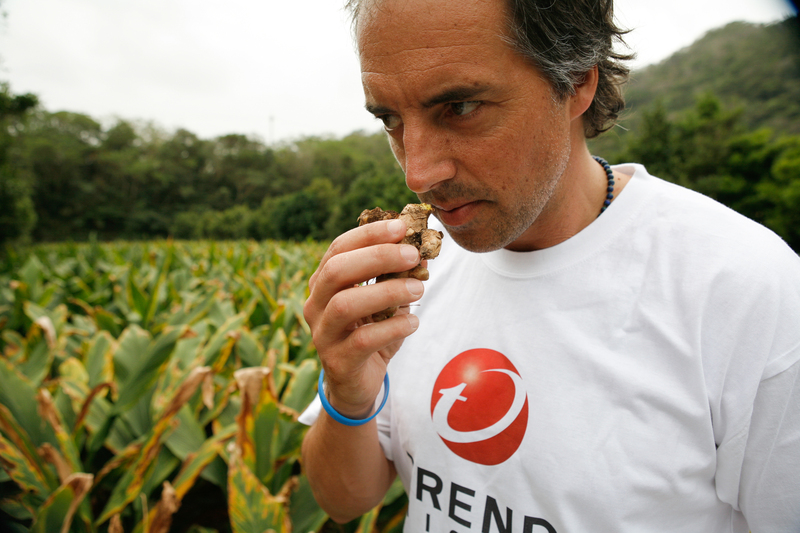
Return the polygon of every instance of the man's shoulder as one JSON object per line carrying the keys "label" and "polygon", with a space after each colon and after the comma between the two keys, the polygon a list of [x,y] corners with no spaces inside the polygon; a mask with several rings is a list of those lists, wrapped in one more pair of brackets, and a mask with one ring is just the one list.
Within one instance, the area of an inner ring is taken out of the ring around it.
{"label": "man's shoulder", "polygon": [[749,255],[756,253],[776,254],[790,259],[796,259],[797,255],[789,247],[783,239],[770,229],[724,205],[716,200],[698,192],[649,174],[642,165],[632,165],[635,169],[634,177],[641,181],[640,185],[650,190],[648,206],[641,210],[640,223],[647,225],[647,219],[662,238],[674,239],[685,246],[691,246],[726,248],[733,252],[737,251]]}

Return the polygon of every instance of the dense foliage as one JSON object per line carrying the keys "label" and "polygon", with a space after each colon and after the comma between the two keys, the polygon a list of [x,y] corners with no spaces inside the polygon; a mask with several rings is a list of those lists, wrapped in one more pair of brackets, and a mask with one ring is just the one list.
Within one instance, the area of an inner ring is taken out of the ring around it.
{"label": "dense foliage", "polygon": [[317,243],[282,245],[272,242],[163,242],[41,245],[8,254],[0,265],[0,532],[215,533],[399,531],[404,514],[405,497],[400,484],[394,487],[382,505],[350,525],[336,526],[314,502],[300,462],[300,444],[306,428],[295,420],[315,395],[319,369],[309,330],[301,315],[309,276],[325,246]]}
{"label": "dense foliage", "polygon": [[267,147],[261,141],[241,135],[229,135],[206,141],[183,129],[169,134],[147,125],[137,125],[121,120],[106,129],[87,115],[38,109],[23,116],[8,117],[8,135],[14,142],[8,158],[19,179],[27,184],[38,221],[31,234],[36,241],[85,240],[94,234],[98,239],[167,237],[186,238],[273,238],[284,239],[327,238],[351,227],[363,206],[380,201],[396,208],[414,197],[404,187],[402,174],[380,135],[353,134],[341,140],[307,138],[283,147]]}
{"label": "dense foliage", "polygon": [[27,237],[35,225],[36,215],[31,199],[31,179],[14,166],[14,150],[17,145],[13,123],[18,123],[23,120],[28,111],[38,103],[36,97],[30,94],[14,95],[10,92],[8,84],[0,84],[0,243],[11,240]]}
{"label": "dense foliage", "polygon": [[694,108],[674,119],[669,118],[663,106],[657,104],[643,115],[638,135],[630,137],[624,152],[616,156],[617,160],[641,162],[653,174],[700,192],[767,226],[784,238],[795,251],[800,253],[800,135],[778,136],[768,129],[749,130],[742,125],[740,110],[724,110],[715,96],[705,95],[699,99]]}
{"label": "dense foliage", "polygon": [[[382,134],[355,133],[340,139],[310,137],[279,146],[268,146],[256,138],[234,134],[206,140],[182,129],[168,134],[151,125],[120,120],[105,127],[89,116],[63,111],[54,113],[36,107],[33,95],[13,95],[4,84],[0,99],[0,242],[30,239],[37,241],[140,239],[168,237],[187,239],[329,239],[350,228],[363,208],[378,206],[395,210],[414,199]],[[700,190],[772,227],[797,249],[798,170],[796,153],[800,128],[800,42],[796,17],[774,25],[735,23],[714,31],[662,63],[635,73],[626,94],[632,111],[625,122],[630,131],[619,128],[591,142],[592,150],[614,162],[632,160],[644,162],[658,175]]]}

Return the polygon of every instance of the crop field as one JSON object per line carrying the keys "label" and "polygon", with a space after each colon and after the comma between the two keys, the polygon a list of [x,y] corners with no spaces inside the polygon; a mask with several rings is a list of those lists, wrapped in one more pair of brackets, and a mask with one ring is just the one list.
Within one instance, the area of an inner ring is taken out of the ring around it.
{"label": "crop field", "polygon": [[326,246],[315,242],[291,244],[270,241],[196,242],[155,241],[135,243],[37,245],[26,249],[7,249],[0,259],[0,531],[9,532],[211,533],[318,532],[400,532],[407,503],[401,486],[395,484],[382,505],[350,524],[336,525],[317,507],[301,467],[300,446],[306,427],[295,420],[315,395],[319,364],[309,330],[301,315],[309,278]]}

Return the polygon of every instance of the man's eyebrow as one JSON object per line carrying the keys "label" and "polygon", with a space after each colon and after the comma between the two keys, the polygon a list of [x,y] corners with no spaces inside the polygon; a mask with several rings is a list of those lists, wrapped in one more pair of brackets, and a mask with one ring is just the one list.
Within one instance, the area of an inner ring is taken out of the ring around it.
{"label": "man's eyebrow", "polygon": [[368,103],[365,106],[366,110],[372,114],[377,117],[379,116],[392,114],[394,112],[390,109],[382,106],[372,105]]}
{"label": "man's eyebrow", "polygon": [[[472,86],[456,87],[448,89],[439,94],[434,96],[422,103],[423,107],[430,108],[443,103],[453,102],[468,101],[475,99],[490,89],[488,86],[478,85],[480,86]],[[365,107],[367,111],[376,116],[387,115],[395,113],[392,109],[378,105],[374,105],[367,103]]]}
{"label": "man's eyebrow", "polygon": [[479,85],[475,86],[453,87],[423,102],[423,106],[429,108],[444,103],[452,102],[469,101],[474,99],[483,93],[490,89],[488,86]]}

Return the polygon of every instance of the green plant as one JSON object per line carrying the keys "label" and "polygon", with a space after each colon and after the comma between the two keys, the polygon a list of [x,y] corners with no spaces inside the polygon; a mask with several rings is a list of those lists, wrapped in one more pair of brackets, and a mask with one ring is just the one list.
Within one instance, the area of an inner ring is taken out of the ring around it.
{"label": "green plant", "polygon": [[[8,531],[148,533],[172,531],[293,532],[319,531],[335,527],[315,502],[301,466],[300,445],[306,429],[296,418],[317,392],[318,362],[302,312],[308,279],[325,247],[312,242],[294,245],[238,241],[181,243],[167,242],[37,246],[23,251],[10,249],[0,270],[0,525]],[[395,488],[387,505],[344,527],[349,531],[392,531],[375,527],[402,525],[404,495]]]}

